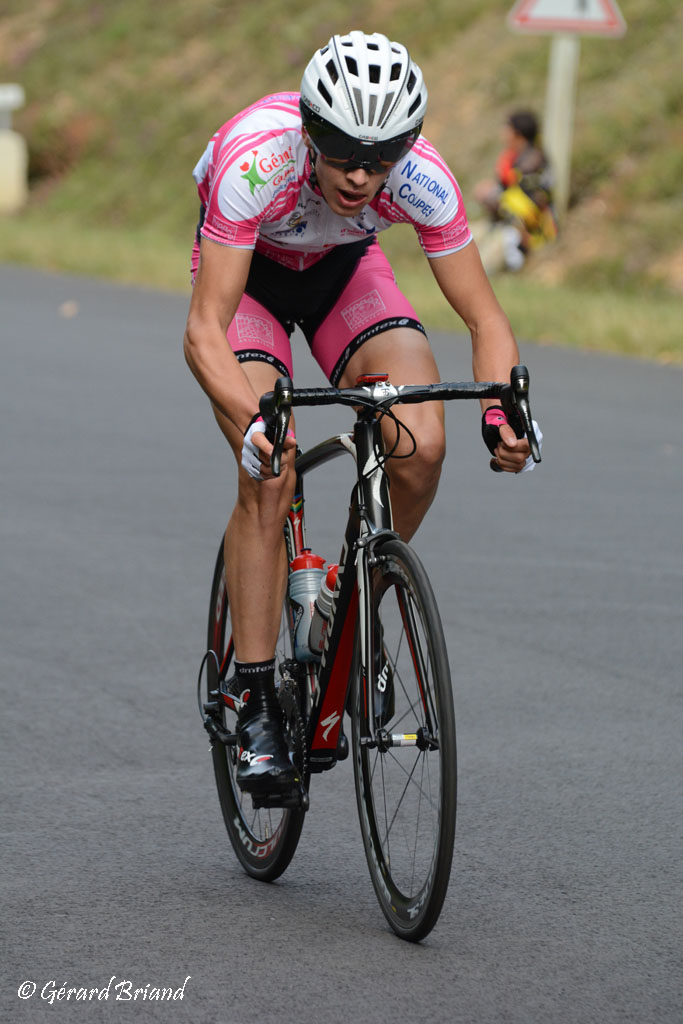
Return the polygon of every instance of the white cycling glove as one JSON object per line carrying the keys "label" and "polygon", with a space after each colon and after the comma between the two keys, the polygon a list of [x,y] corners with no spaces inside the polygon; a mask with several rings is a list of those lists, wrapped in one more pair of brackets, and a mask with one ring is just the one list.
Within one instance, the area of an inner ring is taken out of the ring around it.
{"label": "white cycling glove", "polygon": [[[267,427],[264,420],[260,415],[256,415],[252,420],[245,433],[242,450],[242,465],[249,475],[253,478],[260,481],[264,480],[261,471],[262,465],[260,452],[253,442],[253,435],[257,432],[262,432],[265,436]],[[287,429],[287,437],[295,438],[295,434],[291,429]]]}
{"label": "white cycling glove", "polygon": [[[536,420],[532,420],[534,430],[538,444],[539,452],[540,453],[542,449],[543,434]],[[527,458],[524,466],[521,471],[522,472],[532,471],[536,465],[531,454]]]}
{"label": "white cycling glove", "polygon": [[241,461],[243,467],[251,477],[257,480],[263,480],[261,473],[260,451],[255,445],[253,441],[253,436],[257,431],[265,435],[266,429],[266,424],[261,416],[256,416],[252,420],[245,433],[242,450],[242,457]]}

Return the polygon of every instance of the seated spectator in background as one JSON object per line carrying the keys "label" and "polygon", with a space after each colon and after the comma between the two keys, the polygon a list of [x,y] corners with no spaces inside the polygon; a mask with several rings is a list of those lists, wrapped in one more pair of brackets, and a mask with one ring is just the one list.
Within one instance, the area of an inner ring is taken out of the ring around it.
{"label": "seated spectator in background", "polygon": [[515,271],[521,269],[529,251],[555,238],[558,233],[552,210],[552,182],[550,165],[538,141],[539,131],[538,120],[531,111],[518,111],[510,115],[505,125],[505,148],[498,158],[496,166],[496,181],[482,181],[474,189],[475,199],[489,212],[492,229],[477,239],[480,245],[484,241],[484,264],[490,272],[504,268]]}

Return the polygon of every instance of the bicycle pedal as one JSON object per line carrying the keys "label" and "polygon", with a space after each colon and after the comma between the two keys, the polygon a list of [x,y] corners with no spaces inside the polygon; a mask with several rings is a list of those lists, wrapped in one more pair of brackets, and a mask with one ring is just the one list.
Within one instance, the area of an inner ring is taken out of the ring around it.
{"label": "bicycle pedal", "polygon": [[252,794],[252,802],[254,810],[275,808],[288,809],[308,810],[309,806],[309,796],[305,787],[301,785],[288,792],[282,793],[258,794]]}

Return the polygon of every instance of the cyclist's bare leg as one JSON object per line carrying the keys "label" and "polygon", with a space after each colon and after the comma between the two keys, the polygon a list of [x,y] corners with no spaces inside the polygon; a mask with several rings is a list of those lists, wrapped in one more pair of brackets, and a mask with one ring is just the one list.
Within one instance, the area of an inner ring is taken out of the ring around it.
{"label": "cyclist's bare leg", "polygon": [[[394,527],[405,540],[409,540],[418,528],[436,493],[445,451],[445,440],[443,402],[427,402],[419,404],[394,406],[395,411],[416,438],[417,450],[411,458],[389,460],[387,467],[390,479]],[[440,376],[428,339],[418,331],[408,328],[398,328],[384,332],[365,342],[349,361],[340,382],[341,387],[354,386],[358,375],[387,371],[391,384],[426,384],[439,382]],[[387,450],[394,446],[397,429],[388,417],[383,420],[383,433]],[[408,434],[401,432],[397,454],[406,454],[411,451],[412,444]]]}
{"label": "cyclist's bare leg", "polygon": [[[238,497],[225,534],[225,565],[236,659],[241,662],[268,661],[274,655],[287,579],[286,553],[284,544],[283,525],[292,500],[295,482],[292,453],[284,453],[282,475],[277,479],[258,481],[249,476],[241,466],[242,434],[214,407],[216,419],[232,448],[239,465]],[[263,362],[254,361],[241,364],[257,395],[270,390],[279,375],[274,368]]]}

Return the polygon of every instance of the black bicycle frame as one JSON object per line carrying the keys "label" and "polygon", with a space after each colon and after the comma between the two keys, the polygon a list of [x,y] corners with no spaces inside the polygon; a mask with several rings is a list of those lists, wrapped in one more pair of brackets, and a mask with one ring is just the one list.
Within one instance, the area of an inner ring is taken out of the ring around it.
{"label": "black bicycle frame", "polygon": [[[529,374],[526,366],[513,366],[509,385],[497,382],[438,383],[394,388],[383,374],[359,379],[359,387],[344,389],[294,389],[290,378],[278,378],[273,391],[260,396],[260,411],[268,426],[267,435],[273,443],[271,465],[274,477],[280,474],[280,462],[292,406],[342,404],[357,408],[357,417],[353,437],[343,434],[320,444],[296,459],[297,490],[285,531],[290,562],[305,545],[303,521],[303,477],[309,471],[347,451],[356,455],[358,484],[354,487],[324,648],[317,675],[314,666],[307,671],[310,694],[309,741],[309,763],[312,771],[322,771],[332,767],[340,757],[339,736],[347,697],[356,641],[356,625],[360,622],[361,634],[358,644],[361,668],[365,675],[374,658],[374,636],[365,637],[363,628],[370,622],[371,602],[369,575],[374,545],[396,535],[392,529],[388,479],[378,460],[383,458],[384,450],[378,414],[386,413],[395,402],[406,404],[431,400],[498,398],[519,438],[526,434],[535,463],[542,461],[529,406]],[[364,615],[358,616],[359,591],[365,603]],[[367,700],[372,705],[372,687],[368,687]],[[374,707],[367,708],[368,720],[372,720]],[[367,384],[376,384],[378,394]]]}

